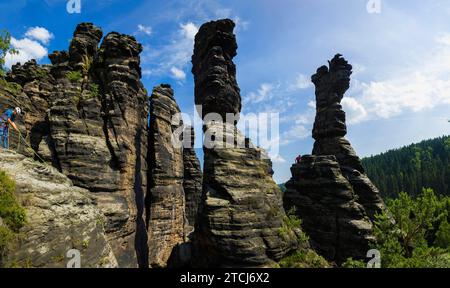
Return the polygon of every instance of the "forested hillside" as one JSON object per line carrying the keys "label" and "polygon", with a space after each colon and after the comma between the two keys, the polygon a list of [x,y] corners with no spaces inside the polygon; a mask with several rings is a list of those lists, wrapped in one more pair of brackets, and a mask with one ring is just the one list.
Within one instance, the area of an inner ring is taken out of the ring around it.
{"label": "forested hillside", "polygon": [[384,198],[389,197],[396,198],[401,191],[405,191],[411,195],[417,195],[421,193],[423,188],[432,188],[437,194],[450,195],[450,136],[444,136],[439,138],[423,141],[417,144],[413,144],[399,149],[391,150],[382,154],[366,158],[362,162],[370,178],[377,186],[380,190]]}

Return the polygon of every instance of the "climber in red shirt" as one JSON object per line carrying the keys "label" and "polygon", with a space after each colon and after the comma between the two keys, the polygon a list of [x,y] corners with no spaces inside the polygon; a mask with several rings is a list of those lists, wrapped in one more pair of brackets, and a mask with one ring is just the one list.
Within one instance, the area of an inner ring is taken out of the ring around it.
{"label": "climber in red shirt", "polygon": [[300,163],[302,158],[301,155],[298,155],[296,158],[296,163],[299,164]]}

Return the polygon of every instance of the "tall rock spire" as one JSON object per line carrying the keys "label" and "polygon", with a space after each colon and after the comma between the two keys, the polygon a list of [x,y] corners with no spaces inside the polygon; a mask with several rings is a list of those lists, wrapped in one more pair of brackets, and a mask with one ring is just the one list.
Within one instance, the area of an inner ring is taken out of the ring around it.
{"label": "tall rock spire", "polygon": [[349,141],[344,137],[347,133],[347,129],[345,121],[345,113],[342,108],[341,103],[345,92],[350,88],[350,77],[352,73],[352,66],[338,53],[329,63],[329,67],[325,66],[320,67],[312,77],[312,81],[316,88],[316,117],[313,132],[313,138],[316,140],[314,146],[313,155],[335,155],[341,167],[342,172],[352,185],[359,198],[359,202],[363,205],[369,217],[373,219],[375,214],[380,212],[384,209],[384,205],[377,189],[366,175],[360,159],[356,154]]}
{"label": "tall rock spire", "polygon": [[363,259],[366,255],[370,242],[373,238],[372,232],[374,215],[384,209],[384,204],[376,188],[365,175],[361,162],[345,136],[347,132],[345,120],[345,114],[340,103],[349,87],[353,67],[339,53],[329,62],[329,66],[321,66],[311,78],[316,88],[316,116],[313,131],[314,144],[313,155],[305,155],[300,162],[293,165],[291,169],[292,177],[286,184],[287,189],[284,198],[285,209],[293,208],[303,221],[303,228],[310,237],[312,246],[326,258],[339,264],[343,263],[347,258]]}
{"label": "tall rock spire", "polygon": [[183,126],[181,122],[176,125],[172,123],[172,117],[181,112],[174,98],[174,92],[170,85],[164,84],[154,88],[150,100],[149,160],[149,190],[146,197],[147,209],[146,217],[147,219],[149,258],[150,267],[156,268],[166,267],[169,259],[175,247],[185,241],[186,216],[185,211],[185,195],[183,185],[184,172],[183,157],[183,147],[177,147],[172,141],[172,137],[176,134],[176,130]]}
{"label": "tall rock spire", "polygon": [[236,38],[233,32],[235,25],[232,20],[227,19],[218,21],[212,21],[201,26],[195,39],[194,54],[192,58],[193,67],[192,72],[194,76],[195,84],[195,104],[202,107],[202,116],[211,113],[219,113],[225,120],[226,113],[239,114],[241,110],[241,100],[240,91],[236,79],[236,67],[232,60],[237,54],[237,45]]}
{"label": "tall rock spire", "polygon": [[[282,205],[282,194],[272,178],[270,161],[261,157],[264,153],[263,149],[255,148],[241,133],[236,127],[238,116],[241,109],[241,101],[240,92],[236,82],[236,69],[232,60],[236,53],[237,45],[233,30],[235,25],[230,19],[207,22],[200,28],[195,40],[195,47],[192,59],[195,82],[195,103],[201,105],[205,134],[215,136],[212,145],[205,142],[204,155],[203,194],[195,229],[194,259],[198,266],[258,267],[271,265],[297,246],[297,231],[287,229],[285,234],[280,233],[285,215]],[[222,117],[221,121],[211,121],[209,113],[214,113]],[[229,112],[235,116],[233,121],[224,122]],[[244,143],[248,145],[235,147]]]}

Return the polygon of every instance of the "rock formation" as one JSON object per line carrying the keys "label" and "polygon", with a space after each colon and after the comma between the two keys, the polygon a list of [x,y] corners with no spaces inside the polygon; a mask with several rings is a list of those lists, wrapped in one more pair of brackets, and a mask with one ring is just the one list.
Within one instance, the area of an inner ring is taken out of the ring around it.
{"label": "rock formation", "polygon": [[342,172],[352,185],[355,192],[359,199],[358,201],[363,205],[369,217],[372,219],[377,212],[381,212],[384,208],[384,204],[379,194],[378,190],[371,182],[364,173],[364,169],[359,158],[350,144],[348,140],[344,138],[347,132],[345,121],[345,114],[340,103],[345,93],[350,86],[350,76],[352,72],[352,66],[338,53],[329,63],[329,67],[323,66],[318,69],[316,74],[312,76],[312,81],[316,87],[316,108],[317,112],[313,130],[313,137],[315,141],[313,152],[314,155],[335,155],[341,167]]}
{"label": "rock formation", "polygon": [[292,166],[291,170],[292,174],[291,180],[286,183],[286,191],[284,197],[284,206],[286,210],[294,208],[296,213],[302,220],[302,226],[305,232],[310,238],[311,245],[316,251],[327,259],[339,264],[351,257],[360,259],[364,258],[369,246],[369,241],[373,239],[372,234],[372,224],[366,215],[363,206],[357,203],[353,188],[347,179],[343,176],[338,162],[333,154],[328,156],[304,156],[301,162]]}
{"label": "rock formation", "polygon": [[189,226],[194,227],[199,205],[200,205],[202,190],[202,171],[200,166],[200,162],[196,155],[194,147],[195,141],[195,135],[194,128],[190,126],[185,126],[184,132],[183,136],[189,139],[184,139],[183,153],[184,173],[183,185],[185,193],[186,205],[186,214],[189,224]]}
{"label": "rock formation", "polygon": [[68,178],[49,165],[39,163],[14,152],[0,149],[0,170],[5,171],[15,181],[17,198],[25,208],[27,217],[25,226],[20,229],[19,235],[24,235],[14,244],[15,248],[4,255],[3,264],[8,267],[65,268],[69,259],[66,253],[73,248],[80,251],[81,268],[108,267],[118,267],[117,261],[106,238],[103,224],[106,219],[97,207],[91,193],[84,189],[74,186]]}
{"label": "rock formation", "polygon": [[350,78],[352,67],[347,61],[338,54],[329,63],[329,67],[323,66],[318,69],[316,74],[312,76],[312,81],[316,87],[316,117],[313,130],[314,145],[313,156],[304,156],[301,162],[293,165],[291,169],[292,177],[286,184],[286,192],[284,196],[284,209],[294,208],[303,221],[303,227],[306,233],[310,236],[313,247],[328,259],[340,264],[348,258],[364,258],[368,248],[368,243],[371,239],[372,221],[376,213],[384,210],[384,205],[377,189],[364,174],[364,170],[358,157],[348,141],[344,137],[347,133],[345,121],[345,114],[340,103],[350,84]]}
{"label": "rock formation", "polygon": [[179,139],[175,139],[176,131],[183,132],[182,121],[173,122],[173,117],[181,112],[174,98],[172,88],[165,84],[154,88],[150,101],[149,159],[150,166],[149,173],[149,192],[146,197],[147,209],[149,261],[151,267],[166,267],[168,261],[174,248],[185,241],[186,236],[185,229],[187,222],[185,211],[185,194],[183,186],[184,173],[183,158],[183,147],[172,142]]}
{"label": "rock formation", "polygon": [[99,49],[97,48],[102,36],[102,30],[89,23],[83,23],[77,26],[69,51],[56,51],[49,55],[52,65],[38,66],[34,60],[21,65],[14,65],[6,80],[20,84],[23,91],[14,97],[26,113],[25,122],[26,138],[43,159],[52,164],[78,186],[89,190],[96,199],[97,205],[106,217],[105,226],[108,240],[121,267],[136,267],[138,263],[136,255],[141,252],[141,246],[146,246],[146,241],[141,239],[146,230],[136,236],[136,227],[143,224],[144,194],[147,190],[147,116],[148,112],[146,92],[140,80],[141,75],[139,55],[143,47],[132,37],[112,32],[105,37]]}
{"label": "rock formation", "polygon": [[[204,144],[203,194],[195,229],[195,258],[198,266],[253,267],[270,266],[297,245],[297,236],[292,230],[284,236],[280,231],[283,227],[283,219],[285,215],[282,205],[282,194],[272,178],[271,162],[261,157],[264,152],[260,148],[255,148],[236,128],[236,118],[232,122],[210,121],[208,113],[216,113],[224,119],[227,113],[239,114],[241,107],[240,93],[236,81],[236,69],[232,60],[236,53],[237,45],[233,30],[235,26],[233,22],[227,19],[207,23],[201,26],[195,38],[194,54],[192,58],[195,87],[195,102],[203,108],[199,112],[204,122],[204,131],[212,141]],[[232,144],[231,149],[223,145]],[[231,139],[231,142],[224,142],[224,139]]]}
{"label": "rock formation", "polygon": [[193,65],[192,72],[195,78],[195,104],[202,107],[201,118],[210,113],[217,113],[226,119],[226,113],[230,113],[236,115],[240,113],[241,109],[241,100],[240,91],[236,79],[236,67],[232,60],[237,54],[237,43],[233,31],[235,24],[230,20],[219,21],[212,21],[201,26],[195,38],[195,45],[192,60]]}

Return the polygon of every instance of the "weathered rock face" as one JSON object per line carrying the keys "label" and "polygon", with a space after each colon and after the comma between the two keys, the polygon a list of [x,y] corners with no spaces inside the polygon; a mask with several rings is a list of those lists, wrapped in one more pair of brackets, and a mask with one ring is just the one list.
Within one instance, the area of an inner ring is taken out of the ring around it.
{"label": "weathered rock face", "polygon": [[372,221],[376,212],[380,212],[384,209],[384,205],[377,189],[364,174],[364,170],[358,157],[348,141],[344,137],[347,133],[345,121],[345,114],[340,103],[350,84],[350,78],[352,66],[338,54],[329,63],[329,67],[322,65],[311,78],[316,87],[316,106],[317,112],[313,130],[314,145],[313,156],[303,156],[301,162],[293,165],[291,169],[292,177],[286,184],[287,189],[284,198],[285,209],[294,208],[303,221],[303,227],[309,236],[314,247],[325,257],[340,264],[348,258],[365,258],[369,242],[372,238]]}
{"label": "weathered rock face", "polygon": [[[194,262],[199,266],[213,266],[246,267],[269,266],[282,257],[297,245],[297,237],[293,231],[283,236],[280,232],[285,214],[282,205],[281,192],[272,179],[271,162],[261,157],[263,150],[254,147],[238,130],[235,123],[214,122],[204,118],[204,130],[207,135],[216,135],[214,140],[204,146],[204,159],[203,194],[195,229]],[[206,113],[217,113],[225,119],[225,113],[239,114],[241,107],[241,99],[235,77],[236,69],[231,59],[236,55],[237,44],[233,33],[234,23],[230,20],[220,20],[204,24],[196,35],[194,53],[192,59],[195,82],[195,102],[203,107],[200,115],[204,117]],[[225,144],[223,139],[233,139]],[[232,144],[231,148],[227,148],[226,144]],[[232,145],[236,143],[240,146]]]}
{"label": "weathered rock face", "polygon": [[347,133],[345,121],[345,114],[340,103],[345,93],[348,89],[350,85],[350,76],[352,72],[352,66],[338,53],[329,63],[329,67],[325,66],[320,67],[312,77],[312,81],[316,87],[316,108],[317,112],[313,132],[313,137],[316,141],[314,145],[313,155],[335,155],[341,167],[343,174],[350,182],[359,198],[359,202],[363,205],[370,218],[373,219],[375,214],[384,210],[384,205],[378,190],[364,174],[364,170],[360,160],[348,141],[344,137]]}
{"label": "weathered rock face", "polygon": [[103,35],[102,30],[91,23],[80,23],[77,27],[74,33],[69,49],[69,60],[71,66],[77,69],[83,69],[86,63],[82,63],[84,62],[90,57],[97,54],[98,45]]}
{"label": "weathered rock face", "polygon": [[16,195],[26,210],[27,221],[24,227],[19,231],[19,235],[24,235],[4,257],[4,265],[8,266],[52,268],[63,268],[71,258],[67,258],[67,252],[72,249],[80,250],[81,262],[81,267],[85,268],[94,267],[118,267],[117,261],[107,239],[103,226],[105,218],[96,205],[91,193],[84,189],[74,186],[68,178],[49,165],[39,163],[20,154],[0,149],[0,169],[6,172],[16,183]]}
{"label": "weathered rock face", "polygon": [[366,215],[363,207],[356,200],[355,194],[351,184],[342,174],[339,164],[334,156],[304,156],[301,162],[291,167],[292,177],[286,184],[286,190],[284,198],[284,206],[286,210],[294,208],[296,213],[302,220],[302,227],[310,238],[312,247],[326,258],[340,264],[348,258],[364,258],[369,246],[368,242],[373,239],[371,235],[372,231],[372,223]]}
{"label": "weathered rock face", "polygon": [[51,163],[78,186],[91,191],[107,220],[105,226],[108,240],[121,267],[136,267],[138,263],[136,254],[140,255],[146,244],[144,227],[136,237],[136,228],[145,225],[142,216],[144,209],[144,194],[147,189],[147,96],[140,79],[141,75],[139,55],[143,47],[132,37],[113,32],[107,35],[99,49],[97,48],[102,36],[101,30],[90,23],[81,23],[76,29],[69,51],[55,52],[50,55],[52,65],[40,67],[33,60],[23,65],[15,65],[7,79],[19,83],[24,89],[17,99],[27,114],[25,118],[26,138],[43,159]]}
{"label": "weathered rock face", "polygon": [[149,191],[146,197],[147,209],[149,260],[150,267],[165,267],[175,247],[185,241],[186,236],[185,229],[187,222],[185,211],[185,195],[183,184],[184,167],[183,162],[183,147],[179,145],[174,145],[173,136],[178,130],[181,137],[183,129],[181,121],[177,123],[172,122],[172,117],[181,112],[174,98],[172,87],[164,84],[154,88],[150,101],[149,164],[150,162],[149,177]]}
{"label": "weathered rock face", "polygon": [[184,141],[183,152],[184,174],[183,185],[185,193],[186,205],[186,215],[190,226],[194,227],[197,215],[199,205],[200,205],[202,190],[202,172],[199,159],[197,158],[194,147],[195,140],[195,135],[194,128],[190,126],[185,126],[183,136],[187,138],[188,142]]}
{"label": "weathered rock face", "polygon": [[227,20],[212,21],[201,26],[195,38],[194,54],[192,58],[193,67],[191,72],[194,74],[195,86],[195,105],[201,105],[202,109],[201,116],[211,113],[219,113],[224,120],[226,113],[238,114],[241,110],[241,102],[240,91],[236,79],[236,67],[232,60],[236,56],[237,45],[235,36],[233,32],[235,25],[232,20],[226,19]]}

